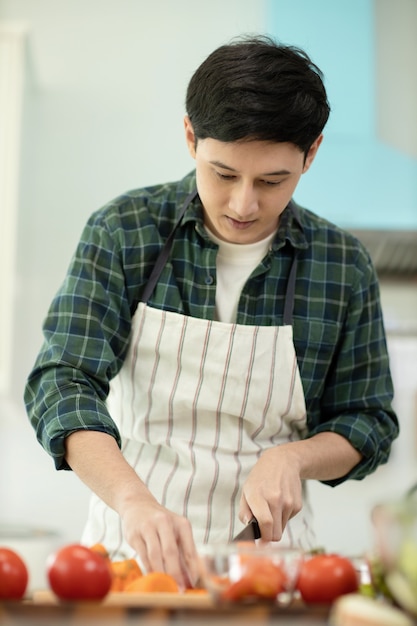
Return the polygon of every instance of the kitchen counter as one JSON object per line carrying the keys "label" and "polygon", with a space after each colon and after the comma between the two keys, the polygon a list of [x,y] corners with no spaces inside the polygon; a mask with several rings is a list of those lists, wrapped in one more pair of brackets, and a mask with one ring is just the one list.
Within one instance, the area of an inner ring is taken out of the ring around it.
{"label": "kitchen counter", "polygon": [[116,602],[86,603],[35,602],[30,600],[0,603],[0,626],[125,626],[141,624],[154,624],[158,626],[174,624],[183,625],[212,626],[241,626],[246,623],[255,626],[263,624],[270,624],[296,626],[305,626],[309,625],[326,626],[328,622],[328,609],[324,607],[307,607],[296,603],[292,606],[285,608],[270,604],[260,604],[221,608],[211,605],[205,598],[200,601],[195,597],[190,597],[188,602],[167,602],[164,596],[160,602],[156,596],[152,601],[141,603],[126,603],[120,604]]}

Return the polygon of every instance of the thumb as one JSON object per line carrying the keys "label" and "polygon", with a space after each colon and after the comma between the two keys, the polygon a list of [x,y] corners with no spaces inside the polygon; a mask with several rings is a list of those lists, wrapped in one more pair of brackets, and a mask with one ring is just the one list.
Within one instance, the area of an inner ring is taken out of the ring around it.
{"label": "thumb", "polygon": [[245,499],[243,498],[242,497],[240,504],[239,513],[239,517],[240,521],[246,525],[254,518],[254,516],[252,512]]}

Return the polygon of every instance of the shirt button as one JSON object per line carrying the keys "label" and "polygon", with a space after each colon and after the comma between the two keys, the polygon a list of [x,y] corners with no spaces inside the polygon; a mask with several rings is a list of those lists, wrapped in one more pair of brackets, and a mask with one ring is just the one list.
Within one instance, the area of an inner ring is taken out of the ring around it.
{"label": "shirt button", "polygon": [[208,274],[205,278],[205,283],[206,285],[210,285],[213,284],[214,280],[213,276],[209,275]]}

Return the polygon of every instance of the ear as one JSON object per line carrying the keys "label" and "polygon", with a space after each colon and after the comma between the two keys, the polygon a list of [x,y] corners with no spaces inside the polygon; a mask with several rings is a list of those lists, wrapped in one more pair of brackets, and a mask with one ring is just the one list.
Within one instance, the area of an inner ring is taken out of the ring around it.
{"label": "ear", "polygon": [[303,173],[305,173],[310,167],[316,155],[320,145],[323,139],[323,134],[321,134],[312,144],[306,156],[304,165],[303,169]]}
{"label": "ear", "polygon": [[185,115],[184,122],[185,136],[188,149],[191,156],[194,160],[196,156],[195,137],[194,131],[189,117]]}

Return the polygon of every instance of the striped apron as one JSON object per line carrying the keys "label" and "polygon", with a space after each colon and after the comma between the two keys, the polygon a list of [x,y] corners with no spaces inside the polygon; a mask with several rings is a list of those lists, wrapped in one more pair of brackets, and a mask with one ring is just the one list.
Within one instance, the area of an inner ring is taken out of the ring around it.
{"label": "striped apron", "polygon": [[[161,504],[191,521],[196,544],[229,540],[244,527],[238,518],[241,488],[250,471],[264,450],[303,437],[306,433],[306,407],[292,336],[292,314],[297,261],[295,256],[288,283],[283,326],[270,327],[232,324],[196,318],[147,306],[147,301],[170,252],[165,250],[157,264],[146,291],[134,314],[129,349],[121,370],[112,382],[108,402],[109,410],[120,431],[123,455]],[[103,543],[114,558],[127,558],[135,554],[123,538],[119,515],[93,494],[83,540],[85,544]],[[281,542],[309,549],[315,544],[305,482],[303,509],[288,524]],[[192,196],[184,204],[178,225]]]}

